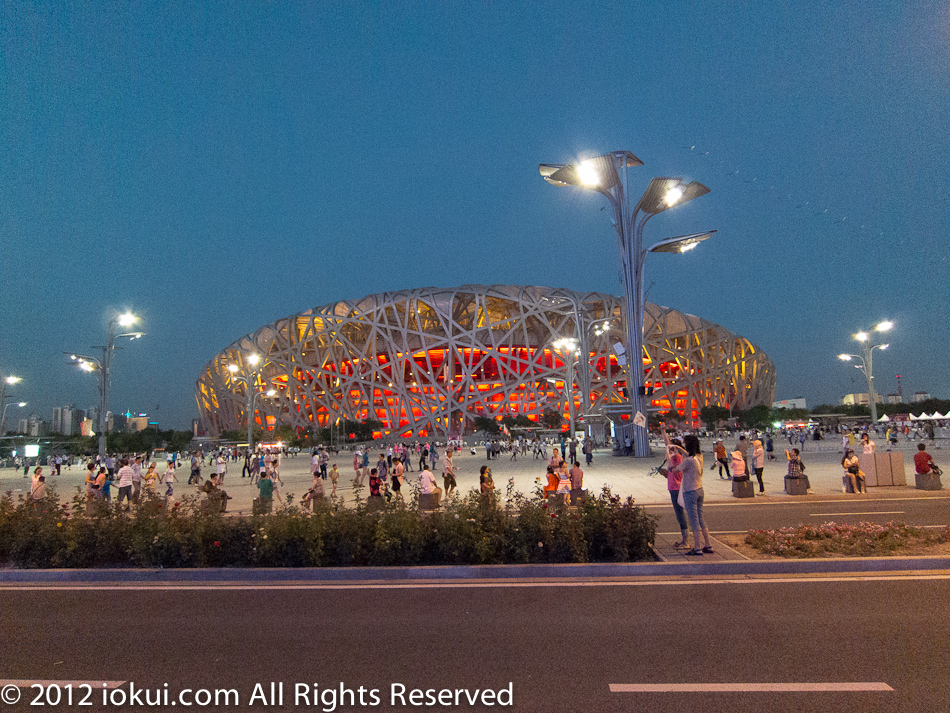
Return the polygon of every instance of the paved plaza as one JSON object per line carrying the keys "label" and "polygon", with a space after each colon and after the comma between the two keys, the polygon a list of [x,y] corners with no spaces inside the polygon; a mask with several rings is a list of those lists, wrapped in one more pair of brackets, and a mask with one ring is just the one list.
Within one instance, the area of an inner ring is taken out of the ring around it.
{"label": "paved plaza", "polygon": [[[811,496],[789,496],[784,493],[785,457],[783,453],[788,441],[775,440],[776,460],[766,463],[764,474],[766,495],[754,498],[756,503],[795,500],[805,497],[865,498],[926,495],[914,487],[913,455],[918,441],[901,441],[898,447],[904,456],[906,486],[871,487],[867,495],[842,494],[841,441],[835,441],[806,442],[803,458],[813,491]],[[596,450],[591,466],[584,466],[584,486],[590,493],[599,493],[607,486],[614,495],[634,498],[637,504],[670,504],[665,477],[649,473],[663,461],[662,450],[657,449],[655,457],[640,459],[616,456],[608,450]],[[510,478],[514,478],[515,490],[530,495],[545,476],[546,462],[532,457],[531,452],[512,461],[509,454],[501,454],[497,460],[487,461],[484,448],[476,448],[476,456],[467,447],[454,458],[458,471],[458,493],[465,493],[478,487],[480,466],[490,465],[496,487],[504,494]],[[309,455],[303,453],[283,459],[280,472],[284,485],[280,488],[284,499],[291,493],[297,502],[310,486]],[[224,488],[232,498],[228,510],[234,513],[250,513],[252,501],[258,491],[241,473],[243,461],[229,462]],[[710,470],[712,441],[707,439],[702,442],[705,461],[704,485],[706,502],[732,501],[732,482],[719,477],[718,470]],[[355,499],[351,453],[343,451],[329,461],[337,464],[340,474],[338,493],[345,505],[352,505]],[[83,469],[76,464],[70,470],[64,469],[61,475],[48,477],[48,484],[54,486],[62,502],[72,496],[83,483]],[[0,492],[13,491],[15,495],[27,492],[29,480],[11,468],[0,469]],[[939,438],[927,448],[942,469],[950,469],[947,438]],[[190,473],[187,461],[178,471],[175,498],[197,493],[197,487],[186,485]],[[406,473],[405,497],[411,493],[411,485],[418,482],[418,469]],[[371,466],[383,450],[370,450]],[[201,473],[206,477],[213,468],[204,463]],[[325,486],[328,496],[332,487],[327,479]],[[731,448],[735,440],[726,439],[727,448]],[[363,487],[361,495],[366,498],[369,488]]]}

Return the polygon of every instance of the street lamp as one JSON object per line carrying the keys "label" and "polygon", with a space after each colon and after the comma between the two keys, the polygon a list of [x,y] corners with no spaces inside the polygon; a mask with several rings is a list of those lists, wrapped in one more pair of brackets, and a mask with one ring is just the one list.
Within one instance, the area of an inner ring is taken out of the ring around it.
{"label": "street lamp", "polygon": [[574,338],[560,338],[552,342],[552,346],[559,354],[565,367],[564,395],[568,403],[570,431],[570,438],[574,439],[575,427],[574,388],[574,367],[580,363],[574,358],[580,354],[578,340]]}
{"label": "street lamp", "polygon": [[108,427],[107,416],[112,359],[114,350],[120,347],[115,346],[116,339],[124,339],[135,340],[145,336],[145,332],[129,332],[117,333],[119,327],[129,327],[139,319],[131,313],[123,313],[109,320],[106,345],[93,347],[102,351],[102,358],[67,352],[72,360],[84,371],[97,373],[100,395],[98,431],[99,435],[98,449],[100,458],[104,460],[106,453],[106,439]]}
{"label": "street lamp", "polygon": [[877,421],[876,396],[873,379],[873,349],[886,350],[890,344],[872,344],[872,332],[886,332],[893,328],[893,322],[886,320],[876,325],[872,330],[859,332],[853,337],[862,344],[864,355],[841,354],[837,357],[843,361],[850,361],[856,358],[861,360],[862,365],[855,367],[862,370],[866,376],[872,425],[876,425]]}
{"label": "street lamp", "polygon": [[627,168],[644,165],[642,161],[628,151],[616,151],[571,165],[557,164],[539,164],[539,170],[543,178],[553,185],[579,187],[595,190],[605,196],[613,209],[614,217],[613,223],[617,233],[625,296],[628,357],[627,381],[631,412],[635,426],[633,432],[634,456],[645,457],[650,455],[646,418],[643,361],[643,324],[644,318],[643,271],[646,255],[650,252],[684,252],[716,233],[710,231],[671,238],[644,249],[642,243],[642,231],[647,221],[659,213],[708,193],[710,189],[699,182],[684,183],[680,178],[657,177],[653,179],[631,212],[627,190]]}
{"label": "street lamp", "polygon": [[[253,450],[253,418],[255,403],[259,388],[260,374],[263,367],[260,356],[253,352],[246,357],[246,363],[255,368],[249,370],[245,368],[242,375],[237,374],[243,370],[237,364],[228,364],[227,368],[231,375],[231,381],[244,383],[246,394],[247,440],[249,452]],[[271,396],[277,393],[272,389],[267,391],[266,395]]]}
{"label": "street lamp", "polygon": [[0,408],[3,412],[3,416],[0,419],[0,435],[6,432],[3,427],[5,423],[5,410],[6,388],[8,385],[12,386],[22,381],[21,377],[9,375],[0,379]]}
{"label": "street lamp", "polygon": [[21,408],[26,406],[28,402],[20,402],[14,403],[13,402],[4,405],[2,411],[2,416],[0,416],[0,435],[6,433],[5,427],[6,413],[7,409],[12,406]]}

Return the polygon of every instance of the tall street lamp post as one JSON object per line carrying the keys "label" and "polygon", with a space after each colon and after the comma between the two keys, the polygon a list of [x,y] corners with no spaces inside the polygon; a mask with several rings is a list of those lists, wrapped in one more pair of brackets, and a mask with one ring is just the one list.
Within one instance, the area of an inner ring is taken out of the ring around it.
{"label": "tall street lamp post", "polygon": [[105,346],[93,347],[102,350],[102,358],[78,354],[70,354],[70,358],[84,371],[97,373],[100,394],[98,431],[99,435],[99,457],[104,460],[106,453],[106,441],[108,425],[107,417],[112,360],[116,339],[126,338],[133,340],[146,336],[144,332],[129,332],[117,333],[119,327],[128,328],[139,319],[131,313],[123,313],[110,320],[108,325],[107,342]]}
{"label": "tall street lamp post", "polygon": [[553,341],[552,346],[559,355],[565,367],[564,394],[568,406],[570,430],[570,438],[574,439],[575,427],[574,386],[574,367],[580,363],[576,358],[579,354],[579,348],[577,339],[571,338],[561,338]]}
{"label": "tall street lamp post", "polygon": [[645,393],[643,362],[643,322],[644,316],[643,269],[646,256],[649,252],[685,252],[713,235],[716,231],[686,235],[664,240],[644,250],[642,243],[642,232],[647,220],[676,205],[682,204],[709,192],[709,188],[698,182],[685,183],[679,178],[654,178],[632,211],[629,206],[627,169],[644,165],[642,161],[628,151],[615,151],[577,164],[540,164],[539,170],[543,178],[553,185],[579,187],[595,190],[606,197],[613,211],[624,284],[627,337],[627,377],[630,411],[635,425],[633,431],[634,456],[647,457],[650,453],[644,401]]}
{"label": "tall street lamp post", "polygon": [[873,378],[873,349],[886,350],[890,344],[872,344],[872,332],[887,332],[893,327],[893,322],[887,320],[879,323],[872,330],[859,332],[853,336],[857,341],[861,342],[863,349],[863,355],[841,354],[837,357],[843,361],[861,360],[862,365],[857,367],[863,371],[866,377],[867,383],[872,426],[877,425],[876,395]]}
{"label": "tall street lamp post", "polygon": [[245,367],[241,376],[237,373],[243,370],[237,364],[229,364],[227,368],[230,373],[232,381],[244,383],[246,395],[247,440],[249,452],[253,450],[253,419],[256,399],[259,388],[260,373],[263,366],[260,356],[254,352],[246,357],[245,362],[253,368],[249,370]]}
{"label": "tall street lamp post", "polygon": [[22,381],[23,378],[11,375],[0,378],[0,410],[2,410],[2,416],[0,416],[0,435],[2,435],[6,432],[4,427],[5,423],[5,404],[7,385],[12,386]]}
{"label": "tall street lamp post", "polygon": [[16,402],[18,403],[11,402],[3,406],[2,415],[0,418],[0,434],[6,433],[5,428],[6,416],[6,410],[12,406],[21,408],[26,406],[28,402]]}

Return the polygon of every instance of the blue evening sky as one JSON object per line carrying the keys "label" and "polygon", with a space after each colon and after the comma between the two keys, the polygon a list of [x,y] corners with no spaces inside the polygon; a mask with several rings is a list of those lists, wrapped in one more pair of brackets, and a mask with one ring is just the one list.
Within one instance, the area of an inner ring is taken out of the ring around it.
{"label": "blue evening sky", "polygon": [[804,396],[811,407],[866,388],[861,374],[835,357],[858,348],[850,334],[888,317],[895,322],[888,351],[875,354],[877,390],[892,393],[900,373],[905,400],[917,389],[950,398],[947,356],[950,351],[950,3],[918,2],[316,3],[2,3],[0,11],[0,372],[25,378],[11,393],[47,420],[55,404],[95,405],[97,380],[68,365],[62,351],[86,351],[103,341],[110,310],[132,308],[148,336],[117,353],[111,410],[148,411],[165,427],[186,428],[197,414],[193,387],[200,370],[220,349],[266,323],[318,305],[386,290],[479,283],[537,284],[621,294],[615,237],[600,195],[550,186],[537,174],[539,162],[567,162],[612,150],[629,149],[647,164],[631,171],[632,193],[639,195],[653,176],[678,176],[708,184],[712,193],[650,221],[645,241],[713,228],[717,236],[685,255],[651,255],[646,268],[649,300],[710,319],[753,341],[775,361],[778,399]]}

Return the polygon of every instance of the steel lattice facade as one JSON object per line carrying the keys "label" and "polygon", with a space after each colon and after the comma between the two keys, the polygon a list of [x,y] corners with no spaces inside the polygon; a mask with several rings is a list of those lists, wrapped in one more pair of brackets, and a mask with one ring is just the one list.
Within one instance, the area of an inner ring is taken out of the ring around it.
{"label": "steel lattice facade", "polygon": [[[277,396],[258,398],[253,419],[268,430],[287,423],[297,428],[324,427],[341,419],[381,421],[387,434],[425,437],[460,432],[475,416],[499,417],[523,414],[536,421],[546,408],[568,414],[564,383],[573,383],[575,414],[601,414],[607,405],[622,403],[626,376],[612,346],[623,339],[621,297],[534,286],[468,285],[457,288],[428,288],[382,293],[314,308],[258,329],[227,347],[210,361],[197,380],[196,397],[202,421],[212,434],[246,427],[247,380],[260,392],[273,389]],[[674,409],[685,419],[696,422],[700,406],[711,404],[743,409],[772,402],[776,374],[770,359],[747,340],[711,322],[664,307],[646,304],[643,363],[647,388],[653,388],[652,408],[663,411]],[[578,338],[581,346],[574,379],[552,342],[562,336]],[[590,327],[612,320],[611,331],[599,335]],[[247,363],[249,354],[261,355],[257,367]],[[239,367],[234,376],[227,365]]]}

